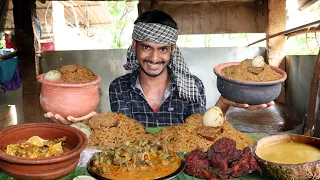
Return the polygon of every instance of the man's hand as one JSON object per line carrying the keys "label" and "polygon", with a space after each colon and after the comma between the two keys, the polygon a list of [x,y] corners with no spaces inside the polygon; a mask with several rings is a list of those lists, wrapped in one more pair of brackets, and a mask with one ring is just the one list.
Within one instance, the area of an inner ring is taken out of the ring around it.
{"label": "man's hand", "polygon": [[93,111],[88,114],[84,116],[79,117],[75,117],[69,116],[66,118],[63,117],[58,114],[54,114],[50,112],[45,113],[44,116],[44,117],[49,118],[54,122],[57,123],[59,123],[67,125],[77,122],[85,120],[97,114],[97,113]]}
{"label": "man's hand", "polygon": [[232,106],[240,108],[243,108],[249,110],[255,110],[272,106],[275,104],[274,101],[269,102],[265,104],[256,105],[242,104],[237,103],[224,98],[225,97],[220,96],[219,100],[217,101],[216,106],[217,106],[221,109],[224,114],[225,115],[229,107]]}

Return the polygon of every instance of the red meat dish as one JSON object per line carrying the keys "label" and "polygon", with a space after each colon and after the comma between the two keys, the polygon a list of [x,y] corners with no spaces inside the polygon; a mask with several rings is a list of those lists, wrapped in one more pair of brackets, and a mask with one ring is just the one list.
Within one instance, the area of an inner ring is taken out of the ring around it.
{"label": "red meat dish", "polygon": [[210,165],[208,160],[207,159],[207,154],[203,151],[201,149],[198,149],[194,150],[185,156],[186,166],[184,170],[185,173],[191,176],[194,176],[201,179],[206,178],[203,172],[203,171],[208,172],[210,172]]}

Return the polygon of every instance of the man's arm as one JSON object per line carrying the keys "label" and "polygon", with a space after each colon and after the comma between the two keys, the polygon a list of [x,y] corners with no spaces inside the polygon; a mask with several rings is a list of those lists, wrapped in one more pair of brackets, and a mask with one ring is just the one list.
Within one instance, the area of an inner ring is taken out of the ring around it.
{"label": "man's arm", "polygon": [[124,96],[126,96],[127,92],[125,92],[121,91],[120,87],[120,84],[113,82],[112,82],[109,87],[109,96],[111,111],[114,112],[120,113],[125,115],[129,117],[132,117],[130,108],[128,107],[126,102]]}

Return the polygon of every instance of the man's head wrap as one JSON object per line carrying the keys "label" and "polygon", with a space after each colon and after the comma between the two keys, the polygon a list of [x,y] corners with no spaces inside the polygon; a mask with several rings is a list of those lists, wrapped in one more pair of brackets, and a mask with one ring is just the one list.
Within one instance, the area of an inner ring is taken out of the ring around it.
{"label": "man's head wrap", "polygon": [[[179,49],[176,45],[171,57],[170,62],[168,65],[172,70],[174,74],[179,94],[180,97],[194,102],[196,101],[204,105],[205,103],[200,94],[198,88],[195,83],[194,79],[190,73],[189,70]],[[132,35],[132,39],[138,41],[142,41],[155,42],[163,44],[167,44],[172,45],[176,44],[178,37],[178,30],[168,26],[156,23],[147,23],[139,22],[134,25],[134,29]],[[132,50],[132,47],[130,46],[127,52],[127,63],[123,66],[127,70],[132,70],[140,68],[138,63],[136,52]]]}

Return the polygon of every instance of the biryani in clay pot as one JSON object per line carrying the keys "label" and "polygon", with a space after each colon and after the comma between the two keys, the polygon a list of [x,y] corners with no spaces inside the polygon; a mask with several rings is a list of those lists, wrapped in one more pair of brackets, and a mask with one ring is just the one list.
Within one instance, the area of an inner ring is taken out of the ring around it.
{"label": "biryani in clay pot", "polygon": [[258,104],[264,104],[274,100],[280,95],[281,89],[281,83],[285,81],[287,76],[286,72],[277,67],[271,66],[264,62],[264,58],[259,55],[251,59],[246,59],[241,62],[232,62],[220,64],[214,68],[214,72],[217,76],[217,87],[222,96],[232,101],[243,104],[257,105]]}
{"label": "biryani in clay pot", "polygon": [[46,73],[39,75],[37,79],[42,84],[40,98],[40,103],[43,109],[47,112],[51,112],[54,114],[59,114],[63,117],[72,116],[77,117],[85,115],[89,113],[94,110],[97,106],[99,102],[99,96],[98,85],[101,80],[101,78],[90,70],[82,66],[78,65],[66,65],[50,71]]}

